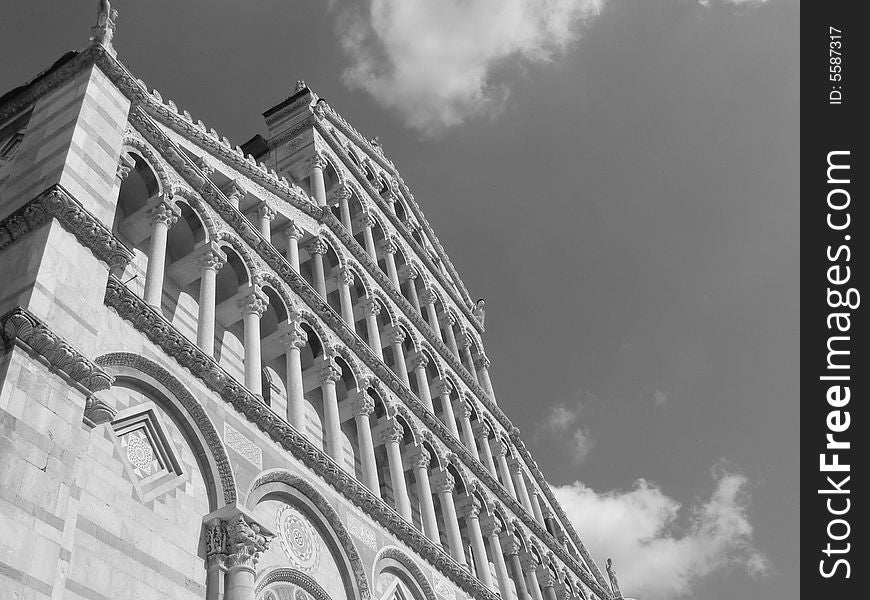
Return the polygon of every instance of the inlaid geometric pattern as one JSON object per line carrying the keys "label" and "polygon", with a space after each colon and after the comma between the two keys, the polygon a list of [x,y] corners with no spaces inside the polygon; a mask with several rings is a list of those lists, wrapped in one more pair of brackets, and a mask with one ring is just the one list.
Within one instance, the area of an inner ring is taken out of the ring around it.
{"label": "inlaid geometric pattern", "polygon": [[310,522],[295,508],[285,505],[276,514],[276,531],[280,545],[291,564],[300,571],[308,573],[316,569],[320,558],[319,537]]}

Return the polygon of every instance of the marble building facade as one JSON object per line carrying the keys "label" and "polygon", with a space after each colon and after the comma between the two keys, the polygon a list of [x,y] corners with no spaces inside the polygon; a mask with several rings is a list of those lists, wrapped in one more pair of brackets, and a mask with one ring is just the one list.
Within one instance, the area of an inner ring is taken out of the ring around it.
{"label": "marble building facade", "polygon": [[368,140],[301,81],[289,97],[264,113],[268,132],[238,147],[139,80],[119,61],[112,42],[117,14],[102,1],[90,44],[65,55],[34,80],[0,97],[0,532],[0,598],[302,600],[622,599],[611,565],[602,573],[573,529],[511,421],[498,406],[483,342],[484,306],[473,301],[403,179],[375,140]]}

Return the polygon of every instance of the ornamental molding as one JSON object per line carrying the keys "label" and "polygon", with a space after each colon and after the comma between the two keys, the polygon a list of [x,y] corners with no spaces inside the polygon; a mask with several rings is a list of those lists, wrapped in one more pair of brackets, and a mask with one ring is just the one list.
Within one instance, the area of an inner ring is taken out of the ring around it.
{"label": "ornamental molding", "polygon": [[433,589],[426,577],[423,571],[413,558],[399,548],[394,546],[389,546],[382,549],[375,557],[372,581],[377,581],[377,577],[384,569],[378,569],[378,563],[383,560],[392,560],[400,564],[408,573],[413,582],[418,585],[423,593],[425,600],[437,600]]}
{"label": "ornamental molding", "polygon": [[7,348],[16,343],[21,344],[35,354],[42,357],[48,364],[51,371],[61,373],[92,394],[109,389],[114,381],[113,377],[107,373],[97,364],[93,362],[77,349],[51,330],[36,316],[26,309],[18,307],[0,317],[0,333]]}
{"label": "ornamental molding", "polygon": [[222,495],[225,504],[235,504],[237,495],[234,475],[223,443],[219,434],[202,405],[173,374],[151,360],[136,354],[124,352],[118,352],[101,356],[96,359],[96,364],[110,370],[127,369],[140,372],[160,382],[163,387],[179,401],[192,419],[202,436],[215,462],[220,480]]}
{"label": "ornamental molding", "polygon": [[61,184],[55,184],[0,222],[0,251],[54,219],[100,260],[107,264],[110,269],[126,267],[133,257],[133,253],[111,233],[109,229],[96,217],[86,209]]}
{"label": "ornamental molding", "polygon": [[266,587],[274,583],[289,583],[297,586],[306,592],[315,600],[332,600],[327,593],[314,578],[307,574],[297,570],[288,568],[277,568],[268,572],[257,585],[254,592],[255,597],[259,597]]}

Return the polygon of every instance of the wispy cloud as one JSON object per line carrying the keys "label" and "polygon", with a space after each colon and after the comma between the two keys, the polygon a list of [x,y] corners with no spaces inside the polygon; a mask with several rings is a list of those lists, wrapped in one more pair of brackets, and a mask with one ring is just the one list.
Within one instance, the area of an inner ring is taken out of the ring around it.
{"label": "wispy cloud", "polygon": [[668,392],[658,389],[656,389],[653,394],[653,399],[655,406],[660,407],[664,407],[668,402],[670,398],[670,394]]}
{"label": "wispy cloud", "polygon": [[494,79],[493,70],[509,61],[546,64],[576,39],[583,24],[600,13],[604,0],[370,0],[341,12],[338,26],[344,48],[352,63],[343,76],[347,84],[367,91],[383,106],[397,111],[408,125],[426,135],[433,135],[446,128],[460,124],[473,115],[498,112],[508,96],[508,87]]}
{"label": "wispy cloud", "polygon": [[544,413],[536,428],[536,438],[539,439],[543,436],[547,436],[568,448],[572,461],[576,464],[582,463],[594,447],[595,442],[588,429],[580,424],[580,417],[589,404],[578,401],[572,404],[564,402],[548,408]]}
{"label": "wispy cloud", "polygon": [[767,558],[752,545],[753,528],[748,516],[749,498],[749,482],[745,476],[722,465],[718,465],[711,471],[715,481],[715,490],[707,501],[688,507],[663,493],[655,484],[642,479],[635,482],[634,488],[626,492],[616,491],[598,493],[580,482],[552,489],[585,543],[601,558],[612,557],[619,574],[620,584],[625,594],[643,596],[644,600],[668,599],[689,594],[697,581],[719,570],[737,567],[745,569],[752,577],[766,574],[770,568]]}

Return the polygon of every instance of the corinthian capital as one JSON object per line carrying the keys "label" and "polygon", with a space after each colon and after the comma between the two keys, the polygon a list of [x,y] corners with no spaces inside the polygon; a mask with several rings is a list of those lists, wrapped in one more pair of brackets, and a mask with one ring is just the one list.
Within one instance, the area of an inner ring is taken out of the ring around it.
{"label": "corinthian capital", "polygon": [[219,270],[225,265],[225,255],[221,256],[217,251],[207,251],[198,258],[198,265],[201,270]]}
{"label": "corinthian capital", "polygon": [[270,221],[274,219],[277,215],[277,213],[274,209],[270,207],[264,202],[257,210],[256,215],[257,219],[265,219]]}
{"label": "corinthian capital", "polygon": [[412,369],[415,370],[421,368],[425,369],[429,362],[429,358],[423,352],[417,352],[409,357],[409,363]]}
{"label": "corinthian capital", "polygon": [[372,297],[368,297],[365,301],[363,305],[363,310],[365,315],[370,316],[378,316],[381,311],[380,304]]}
{"label": "corinthian capital", "polygon": [[352,195],[352,192],[350,188],[347,184],[343,184],[334,191],[333,197],[335,201],[342,201],[350,199]]}
{"label": "corinthian capital", "polygon": [[436,292],[432,288],[428,287],[423,290],[423,291],[419,298],[421,303],[425,306],[426,305],[435,304],[438,298]]}
{"label": "corinthian capital", "polygon": [[328,251],[328,246],[321,236],[315,236],[308,242],[307,246],[308,252],[313,255],[316,254],[325,255]]}
{"label": "corinthian capital", "polygon": [[506,443],[502,440],[498,439],[492,445],[492,450],[495,456],[506,456],[508,452],[508,447]]}
{"label": "corinthian capital", "polygon": [[494,536],[492,535],[498,536],[502,529],[501,525],[496,518],[491,515],[486,515],[481,521],[481,529],[484,536],[489,537]]}
{"label": "corinthian capital", "polygon": [[177,221],[180,214],[180,209],[170,202],[164,199],[159,201],[148,210],[147,215],[152,225],[158,223],[163,223],[170,227]]}
{"label": "corinthian capital", "polygon": [[300,324],[296,322],[290,322],[287,326],[286,332],[280,337],[281,344],[287,349],[295,348],[300,349],[304,347],[307,343],[308,339],[307,333],[302,328]]}
{"label": "corinthian capital", "polygon": [[384,253],[389,254],[395,254],[398,250],[398,245],[396,241],[391,237],[386,238],[380,242],[381,247]]}
{"label": "corinthian capital", "polygon": [[300,228],[291,220],[286,228],[282,230],[284,236],[289,239],[293,239],[298,240],[302,238],[303,234],[303,230]]}
{"label": "corinthian capital", "polygon": [[447,470],[438,470],[430,479],[431,489],[436,493],[452,493],[455,485],[455,479]]}
{"label": "corinthian capital", "polygon": [[259,525],[253,522],[248,522],[243,515],[238,515],[226,523],[226,530],[228,554],[228,560],[230,568],[237,567],[242,567],[254,570],[260,556],[268,547],[271,536],[264,535]]}
{"label": "corinthian capital", "polygon": [[394,326],[386,332],[386,336],[387,341],[391,344],[401,344],[405,341],[406,337],[404,330],[396,326]]}
{"label": "corinthian capital", "polygon": [[451,328],[452,326],[456,324],[457,320],[456,316],[451,312],[447,311],[439,317],[440,324],[447,329]]}
{"label": "corinthian capital", "polygon": [[474,365],[477,370],[488,370],[491,364],[490,360],[486,356],[481,354],[474,358]]}
{"label": "corinthian capital", "polygon": [[313,157],[308,160],[307,166],[309,174],[315,169],[324,169],[328,164],[326,157],[322,153],[318,151]]}
{"label": "corinthian capital", "polygon": [[367,416],[374,411],[374,400],[364,392],[358,392],[352,403],[351,407],[352,415],[355,417]]}
{"label": "corinthian capital", "polygon": [[390,420],[385,425],[383,431],[382,429],[381,437],[384,443],[392,442],[397,443],[403,439],[404,435],[404,429],[400,423],[394,420]]}
{"label": "corinthian capital", "polygon": [[475,423],[473,428],[474,432],[474,437],[477,439],[488,439],[492,431],[492,427],[487,422],[483,421],[479,421]]}
{"label": "corinthian capital", "polygon": [[341,379],[342,371],[340,366],[332,359],[328,359],[323,365],[319,372],[319,378],[322,385],[330,382],[334,383]]}
{"label": "corinthian capital", "polygon": [[355,280],[354,272],[347,268],[343,268],[338,271],[337,276],[337,280],[339,284],[347,286],[353,286]]}
{"label": "corinthian capital", "polygon": [[399,274],[401,279],[414,280],[419,277],[419,270],[415,265],[406,264],[401,267]]}
{"label": "corinthian capital", "polygon": [[370,211],[364,211],[360,216],[359,220],[361,226],[367,228],[371,228],[375,226],[376,222],[374,217]]}
{"label": "corinthian capital", "polygon": [[453,388],[452,382],[448,379],[444,377],[440,377],[435,383],[432,390],[436,395],[441,396],[449,396]]}
{"label": "corinthian capital", "polygon": [[238,204],[245,195],[246,191],[238,181],[239,180],[232,180],[223,190],[226,197],[231,201]]}
{"label": "corinthian capital", "polygon": [[240,299],[238,305],[243,315],[254,314],[261,318],[267,309],[268,301],[268,297],[260,291],[255,289],[254,291]]}
{"label": "corinthian capital", "polygon": [[422,446],[414,450],[414,452],[409,459],[413,468],[423,468],[428,470],[431,460],[431,453]]}

